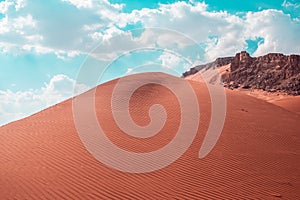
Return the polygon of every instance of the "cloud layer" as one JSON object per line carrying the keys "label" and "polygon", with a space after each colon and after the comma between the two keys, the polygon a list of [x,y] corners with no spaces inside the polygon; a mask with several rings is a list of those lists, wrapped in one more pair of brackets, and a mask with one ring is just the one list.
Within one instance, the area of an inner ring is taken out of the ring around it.
{"label": "cloud layer", "polygon": [[74,96],[74,88],[76,87],[77,94],[85,91],[89,89],[86,85],[76,85],[76,81],[63,74],[59,74],[50,79],[49,83],[45,83],[45,86],[38,90],[32,90],[13,92],[9,90],[5,91],[0,91],[0,126],[14,120],[22,118],[55,104]]}
{"label": "cloud layer", "polygon": [[[246,40],[254,40],[261,37],[265,41],[259,45],[254,55],[261,55],[269,52],[300,53],[300,42],[297,38],[300,31],[299,19],[291,17],[281,11],[272,9],[246,13],[232,14],[222,11],[208,11],[206,3],[198,3],[176,2],[172,4],[161,4],[157,9],[148,9],[134,10],[130,13],[122,12],[123,4],[113,4],[107,1],[90,1],[64,0],[55,2],[33,1],[20,0],[15,2],[7,0],[0,3],[0,11],[4,16],[0,21],[0,34],[2,51],[7,52],[33,51],[37,53],[54,53],[62,58],[66,56],[75,56],[79,54],[86,54],[100,42],[107,41],[114,36],[124,34],[120,45],[129,48],[136,47],[138,42],[146,42],[153,45],[155,41],[149,39],[139,40],[133,37],[127,27],[130,25],[134,28],[138,24],[144,27],[160,27],[177,31],[191,38],[204,48],[203,61],[208,61],[219,56],[232,55],[236,52],[247,48]],[[161,42],[179,42],[169,37],[161,38]],[[291,2],[284,1],[282,5],[290,8]],[[102,53],[111,53],[111,48],[104,46],[108,51]],[[150,37],[150,34],[142,34],[141,37]]]}

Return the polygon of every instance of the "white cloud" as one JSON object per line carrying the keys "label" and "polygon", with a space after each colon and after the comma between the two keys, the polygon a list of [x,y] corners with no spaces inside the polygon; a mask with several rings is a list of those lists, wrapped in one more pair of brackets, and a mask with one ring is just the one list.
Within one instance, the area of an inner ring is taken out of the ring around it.
{"label": "white cloud", "polygon": [[93,4],[92,0],[83,0],[85,1],[79,0],[61,0],[67,2],[68,2],[74,5],[78,8],[92,8]]}
{"label": "white cloud", "polygon": [[9,27],[7,26],[8,24],[8,18],[6,17],[1,20],[0,21],[0,34],[8,33],[9,31]]}
{"label": "white cloud", "polygon": [[133,68],[128,68],[125,74],[126,75],[128,75],[132,73],[133,72]]}
{"label": "white cloud", "polygon": [[286,8],[291,7],[294,9],[296,9],[300,7],[300,5],[299,0],[297,3],[297,0],[284,0],[282,4],[283,7],[288,7]]}
{"label": "white cloud", "polygon": [[300,43],[298,33],[300,33],[300,23],[290,18],[290,16],[285,14],[281,11],[275,10],[265,10],[260,12],[255,13],[251,12],[247,14],[245,21],[247,25],[244,33],[247,38],[252,38],[259,37],[264,38],[264,43],[259,44],[258,48],[254,54],[256,56],[262,55],[271,52],[282,52],[287,54],[296,53],[300,53]]}
{"label": "white cloud", "polygon": [[36,23],[33,19],[31,15],[28,15],[24,17],[22,16],[18,17],[13,20],[12,27],[16,30],[20,30],[24,29],[24,27],[34,28],[36,24]]}
{"label": "white cloud", "polygon": [[[249,12],[239,16],[225,12],[210,12],[206,10],[207,5],[203,3],[195,3],[191,4],[184,2],[177,2],[172,4],[166,5],[161,4],[158,9],[148,9],[136,10],[128,14],[123,13],[119,15],[119,19],[114,23],[123,28],[128,23],[135,23],[140,22],[146,27],[161,27],[165,29],[175,30],[191,38],[198,44],[204,44],[204,53],[202,62],[206,62],[211,61],[220,56],[230,56],[238,52],[247,48],[246,40],[258,38],[263,38],[265,42],[260,44],[254,55],[260,55],[271,52],[280,52],[288,54],[293,53],[300,53],[300,42],[297,38],[300,31],[300,23],[295,19],[291,19],[290,15],[286,14],[281,11],[269,9],[256,12]],[[154,44],[161,46],[177,47],[182,49],[189,45],[188,40],[179,40],[176,34],[173,35],[169,33],[165,34],[156,35],[147,30],[142,35],[141,41],[125,35],[122,41],[117,42],[123,46],[112,49],[104,45],[103,54],[108,53],[113,56],[112,51],[118,52],[121,48],[127,49]],[[216,41],[211,39],[210,36],[213,36],[219,39]],[[112,46],[117,47],[112,43],[108,43]]]}
{"label": "white cloud", "polygon": [[182,63],[182,58],[179,57],[179,56],[172,54],[168,52],[164,52],[163,55],[162,53],[158,59],[160,61],[161,61],[162,66],[168,68],[173,68],[177,67],[180,63],[181,61]]}
{"label": "white cloud", "polygon": [[[0,12],[5,15],[0,21],[0,40],[2,44],[2,49],[10,51],[10,47],[15,47],[11,50],[15,53],[22,53],[29,49],[34,52],[40,49],[47,49],[54,53],[69,55],[69,51],[87,54],[97,43],[96,37],[89,37],[95,33],[102,32],[103,37],[99,39],[105,39],[111,37],[115,32],[118,33],[122,30],[117,29],[112,25],[107,30],[107,25],[113,24],[110,18],[115,18],[122,8],[122,4],[111,4],[108,0],[100,1],[85,1],[69,0],[53,2],[37,2],[30,0],[20,0],[16,1],[6,0],[0,3]],[[30,40],[34,36],[39,36],[39,41]],[[86,29],[94,24],[96,29]],[[21,48],[24,46],[32,48]],[[104,28],[101,24],[105,24]]]}
{"label": "white cloud", "polygon": [[15,4],[11,1],[1,1],[0,4],[0,13],[3,13],[4,14],[8,11],[9,7],[14,5]]}
{"label": "white cloud", "polygon": [[26,3],[25,0],[16,0],[15,3],[15,7],[16,11],[20,10],[21,8],[25,7]]}
{"label": "white cloud", "polygon": [[5,91],[0,91],[0,125],[16,120],[34,113],[45,108],[60,102],[74,96],[74,89],[76,89],[75,95],[83,92],[89,89],[86,85],[76,85],[76,81],[63,74],[59,74],[50,79],[49,83],[45,83],[45,86],[40,89],[36,90],[32,90],[13,92],[9,90]]}
{"label": "white cloud", "polygon": [[[260,44],[255,56],[272,51],[279,51],[285,53],[300,53],[298,36],[300,24],[298,19],[292,20],[289,15],[277,10],[264,10],[236,15],[221,11],[207,11],[207,4],[196,2],[176,2],[172,4],[159,4],[159,8],[153,9],[146,8],[139,10],[134,10],[130,13],[122,13],[123,4],[112,4],[108,0],[98,1],[60,0],[55,4],[46,2],[42,3],[24,0],[15,2],[7,0],[0,3],[0,11],[6,15],[0,21],[0,36],[2,49],[7,52],[32,51],[39,53],[46,53],[53,52],[60,58],[64,59],[71,55],[86,54],[100,42],[104,42],[103,47],[98,53],[100,59],[110,59],[116,56],[118,52],[134,49],[143,46],[160,46],[183,49],[189,45],[188,40],[179,40],[178,35],[169,33],[159,35],[147,30],[142,34],[140,38],[134,37],[123,29],[128,24],[140,23],[145,27],[159,27],[174,30],[189,37],[199,44],[204,44],[202,58],[204,62],[211,61],[217,57],[233,55],[247,47],[245,40],[259,37],[264,39],[264,43]],[[282,5],[286,7],[299,6],[294,1],[284,1]],[[113,36],[123,35],[113,41],[109,41]],[[217,42],[212,40],[211,36],[218,38]],[[55,10],[55,16],[51,13]]]}

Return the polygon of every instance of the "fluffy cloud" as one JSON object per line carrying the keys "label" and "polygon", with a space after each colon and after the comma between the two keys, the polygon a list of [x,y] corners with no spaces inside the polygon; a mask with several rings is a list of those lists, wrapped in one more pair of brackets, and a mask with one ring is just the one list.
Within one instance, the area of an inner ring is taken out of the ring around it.
{"label": "fluffy cloud", "polygon": [[5,91],[0,91],[0,125],[25,117],[38,111],[45,108],[60,102],[74,96],[74,92],[75,86],[77,92],[75,95],[83,92],[89,89],[86,85],[76,85],[74,80],[63,74],[59,74],[50,79],[49,83],[45,83],[45,86],[40,89],[36,90],[32,90],[13,92],[9,90]]}
{"label": "fluffy cloud", "polygon": [[[188,69],[193,66],[190,65],[192,64],[197,64],[195,63],[191,63],[189,62],[191,61],[187,60],[179,55],[169,52],[165,51],[159,56],[158,61],[161,62],[162,67],[165,68],[174,69],[182,67],[187,70]],[[180,71],[177,72],[180,73]]]}
{"label": "fluffy cloud", "polygon": [[93,2],[92,0],[84,0],[86,1],[78,0],[64,0],[62,1],[68,2],[74,5],[78,8],[92,8]]}
{"label": "fluffy cloud", "polygon": [[161,54],[158,60],[160,60],[163,66],[169,68],[171,68],[178,65],[180,63],[181,59],[177,56],[173,54],[165,52],[164,54],[163,52],[162,56]]}
{"label": "fluffy cloud", "polygon": [[[38,53],[45,53],[68,54],[70,51],[78,53],[87,53],[100,41],[113,34],[114,30],[113,24],[108,31],[107,26],[112,23],[111,19],[122,9],[122,5],[109,3],[107,0],[101,1],[86,1],[68,0],[47,2],[38,0],[34,1],[30,0],[18,1],[5,0],[0,3],[0,12],[5,16],[0,21],[0,38],[2,50],[6,52],[22,53],[29,50]],[[93,35],[98,32],[103,33],[103,37],[97,37],[97,41]],[[95,25],[99,27],[95,30],[87,30],[86,27],[90,27]],[[97,24],[103,24],[100,26]]]}
{"label": "fluffy cloud", "polygon": [[[157,9],[148,9],[134,10],[130,13],[122,13],[123,4],[113,4],[106,0],[102,1],[94,1],[62,0],[55,3],[51,2],[31,1],[19,1],[15,2],[7,0],[0,3],[0,11],[6,16],[0,20],[0,34],[2,50],[6,52],[29,51],[34,51],[38,53],[48,53],[53,52],[60,58],[71,55],[86,54],[100,42],[104,42],[99,54],[101,59],[110,59],[116,56],[116,53],[145,46],[176,46],[182,49],[190,44],[180,41],[177,36],[169,33],[158,35],[146,29],[139,38],[133,36],[131,32],[125,29],[128,24],[140,24],[144,27],[159,27],[176,31],[189,37],[203,48],[203,53],[200,57],[205,63],[217,57],[232,55],[236,52],[247,48],[246,40],[258,38],[264,38],[264,43],[260,44],[254,55],[259,55],[271,51],[279,51],[285,53],[300,53],[298,35],[300,27],[298,19],[292,19],[289,15],[277,10],[267,10],[244,13],[236,15],[221,11],[208,11],[206,3],[176,2],[172,4],[161,4]],[[283,6],[291,7],[291,1],[284,1]],[[122,35],[117,39],[108,41],[117,35]]]}
{"label": "fluffy cloud", "polygon": [[[234,55],[237,52],[247,48],[246,40],[258,38],[264,38],[264,43],[260,44],[258,49],[255,55],[260,55],[272,51],[279,51],[285,53],[300,53],[299,44],[295,45],[295,42],[300,42],[296,38],[298,36],[300,25],[297,19],[292,19],[289,15],[277,10],[265,10],[257,12],[250,12],[246,13],[242,16],[238,16],[224,12],[211,12],[207,11],[207,5],[203,3],[195,3],[177,2],[172,4],[166,5],[161,4],[158,9],[149,9],[135,10],[130,13],[121,13],[113,18],[118,19],[113,23],[119,27],[124,27],[128,24],[132,24],[140,22],[144,27],[160,27],[164,29],[173,30],[180,34],[187,36],[196,43],[202,46],[204,52],[201,58],[203,62],[211,61],[217,57],[222,56]],[[103,44],[102,55],[114,55],[113,53],[123,50],[128,50],[144,46],[150,47],[154,45],[161,47],[169,46],[172,50],[176,50],[172,46],[178,47],[182,49],[191,44],[189,40],[182,40],[178,38],[178,34],[172,34],[170,31],[155,33],[150,29],[146,29],[139,39],[133,37],[127,32],[118,31],[113,32],[123,35],[117,41],[113,40]],[[193,59],[200,58],[197,54]],[[188,52],[185,54],[190,54],[193,52]],[[283,27],[285,31],[281,31]]]}
{"label": "fluffy cloud", "polygon": [[246,37],[251,38],[257,38],[259,37],[264,38],[264,42],[259,45],[254,55],[262,55],[271,52],[283,52],[288,54],[295,53],[300,53],[300,43],[298,33],[300,33],[300,25],[298,21],[291,19],[289,15],[284,14],[282,11],[274,10],[266,10],[256,13],[247,13],[245,21],[247,25],[245,29],[245,33]]}
{"label": "fluffy cloud", "polygon": [[[170,5],[162,5],[157,9],[143,9],[138,11],[134,11],[127,15],[125,13],[119,21],[120,25],[125,24],[126,21],[137,22],[137,19],[141,20],[143,25],[147,27],[161,27],[177,31],[190,37],[199,44],[203,44],[205,52],[204,57],[205,62],[215,59],[216,57],[223,56],[233,55],[237,52],[247,48],[246,40],[258,38],[264,38],[264,43],[260,44],[255,55],[261,55],[269,52],[300,53],[300,41],[297,39],[300,32],[300,24],[298,19],[292,19],[290,15],[286,14],[281,11],[272,9],[245,13],[241,16],[239,16],[225,12],[209,12],[206,8],[207,6],[203,3],[198,3],[192,4],[184,2],[178,2]],[[163,39],[167,42],[178,42],[173,38],[169,36]],[[211,35],[218,40],[212,40]]]}

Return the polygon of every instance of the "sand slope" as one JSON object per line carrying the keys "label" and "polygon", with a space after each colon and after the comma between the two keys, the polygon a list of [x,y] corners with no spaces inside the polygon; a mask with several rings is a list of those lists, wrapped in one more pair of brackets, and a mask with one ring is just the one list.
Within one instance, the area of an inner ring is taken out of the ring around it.
{"label": "sand slope", "polygon": [[296,96],[290,95],[280,92],[275,92],[273,93],[261,90],[253,89],[237,89],[239,93],[240,92],[254,97],[281,107],[291,112],[297,113],[300,114],[300,96]]}
{"label": "sand slope", "polygon": [[[254,97],[268,102],[281,107],[289,111],[299,114],[300,112],[300,96],[287,95],[289,94],[282,92],[269,92],[258,89],[250,89],[238,88],[233,90],[249,95]],[[203,78],[204,78],[209,82],[213,84],[215,84],[214,80],[216,79],[216,76],[214,76],[213,70],[204,70],[185,77],[186,80],[191,80],[201,82],[203,82]],[[228,78],[230,70],[230,64],[223,66],[217,68],[219,74],[222,78],[222,79],[227,77]]]}
{"label": "sand slope", "polygon": [[[300,132],[299,127],[300,115],[291,112],[258,99],[233,91],[227,91],[227,114],[224,129],[216,146],[210,154],[203,159],[198,159],[198,152],[209,124],[210,118],[210,101],[207,89],[204,83],[190,81],[197,95],[201,112],[200,125],[196,138],[186,153],[170,166],[154,172],[142,174],[136,174],[124,173],[110,168],[94,159],[84,147],[79,138],[74,125],[72,113],[72,101],[68,100],[22,120],[0,127],[0,199],[129,199],[279,199],[300,199]],[[168,120],[160,133],[152,138],[138,139],[124,135],[113,121],[110,106],[110,99],[116,80],[98,86],[96,96],[96,107],[98,119],[112,142],[127,150],[137,152],[149,152],[164,146],[172,139],[178,127],[180,112],[179,105],[173,93],[160,85],[150,84],[143,86],[134,93],[130,102],[130,112],[134,120],[140,125],[145,125],[149,122],[148,113],[149,105],[159,103],[165,106],[168,116]],[[153,73],[148,76],[161,78],[161,73]],[[90,92],[83,94],[89,99]],[[133,82],[138,75],[132,75]]]}
{"label": "sand slope", "polygon": [[281,99],[268,101],[274,104],[284,108],[292,112],[294,112],[300,114],[300,96],[288,96]]}

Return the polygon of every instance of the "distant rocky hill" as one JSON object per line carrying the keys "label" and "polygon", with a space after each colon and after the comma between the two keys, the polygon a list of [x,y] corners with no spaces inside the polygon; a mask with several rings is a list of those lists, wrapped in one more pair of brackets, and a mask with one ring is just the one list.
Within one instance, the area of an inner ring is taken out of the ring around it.
{"label": "distant rocky hill", "polygon": [[214,62],[203,65],[197,66],[182,74],[184,78],[190,75],[194,74],[203,69],[207,69],[213,67],[218,67],[230,64],[229,75],[222,79],[224,86],[232,89],[241,87],[246,88],[261,89],[270,92],[274,92],[278,91],[287,93],[293,95],[300,95],[300,55],[286,55],[279,53],[270,53],[266,55],[258,57],[252,57],[245,51],[236,54],[235,57],[218,58]]}

